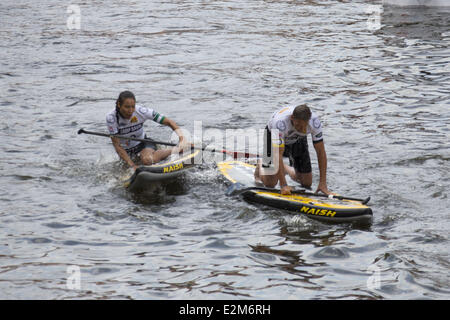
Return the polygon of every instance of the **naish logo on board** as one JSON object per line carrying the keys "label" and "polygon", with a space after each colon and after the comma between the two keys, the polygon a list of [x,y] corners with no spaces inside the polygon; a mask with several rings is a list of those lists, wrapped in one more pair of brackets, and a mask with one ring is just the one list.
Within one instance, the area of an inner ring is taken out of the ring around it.
{"label": "naish logo on board", "polygon": [[327,216],[334,217],[336,213],[336,211],[330,211],[332,210],[310,208],[303,206],[300,210],[300,212],[303,212],[308,214],[324,216],[324,215]]}
{"label": "naish logo on board", "polygon": [[163,172],[164,173],[166,173],[179,170],[183,168],[183,163],[180,163],[178,164],[166,167],[164,167]]}

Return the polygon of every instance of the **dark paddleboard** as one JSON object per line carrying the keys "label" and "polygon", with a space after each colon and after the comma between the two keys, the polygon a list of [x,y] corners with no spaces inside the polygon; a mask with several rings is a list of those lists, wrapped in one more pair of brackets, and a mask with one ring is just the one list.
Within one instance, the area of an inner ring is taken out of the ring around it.
{"label": "dark paddleboard", "polygon": [[124,184],[128,191],[137,191],[145,189],[147,187],[152,185],[157,182],[165,181],[177,178],[184,174],[188,170],[192,169],[197,164],[196,157],[200,154],[200,150],[192,150],[191,152],[178,155],[171,155],[165,160],[153,165],[147,166],[140,166],[134,173]]}
{"label": "dark paddleboard", "polygon": [[[255,189],[250,189],[257,186],[254,180],[254,175],[255,165],[239,161],[226,161],[218,164],[218,168],[225,179],[233,185],[237,185],[244,190],[241,194],[245,200],[291,211],[297,214],[306,216],[320,221],[337,223],[346,222],[344,223],[352,222],[371,223],[373,214],[371,208],[358,201],[332,199],[311,195],[294,194],[290,195],[283,195],[278,192],[272,190],[268,191]],[[293,186],[297,184],[290,179],[288,175],[286,177],[288,185]]]}

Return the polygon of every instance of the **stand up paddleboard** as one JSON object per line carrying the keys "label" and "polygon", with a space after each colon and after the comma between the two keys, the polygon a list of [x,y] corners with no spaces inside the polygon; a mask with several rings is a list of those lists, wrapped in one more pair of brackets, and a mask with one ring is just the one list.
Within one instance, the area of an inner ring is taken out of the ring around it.
{"label": "stand up paddleboard", "polygon": [[[332,200],[325,195],[315,195],[311,192],[302,191],[297,191],[291,195],[281,195],[278,190],[257,186],[254,180],[254,175],[255,165],[239,161],[225,161],[218,164],[218,168],[223,176],[231,185],[228,194],[234,193],[231,189],[235,188],[237,192],[242,195],[244,199],[250,202],[260,203],[277,208],[283,209],[318,220],[326,222],[341,223],[355,222],[362,223],[371,223],[372,219],[372,212],[371,208],[362,203],[368,203],[370,198],[361,201],[338,199],[342,196],[335,196]],[[298,183],[292,181],[287,174],[286,178],[288,185],[293,186]]]}
{"label": "stand up paddleboard", "polygon": [[200,154],[200,150],[192,150],[191,152],[178,155],[171,155],[166,159],[156,164],[148,166],[140,166],[134,173],[124,184],[127,189],[128,190],[133,192],[142,190],[156,182],[164,181],[177,178],[182,175],[188,170],[192,169],[196,165],[197,161],[195,162],[196,156]]}

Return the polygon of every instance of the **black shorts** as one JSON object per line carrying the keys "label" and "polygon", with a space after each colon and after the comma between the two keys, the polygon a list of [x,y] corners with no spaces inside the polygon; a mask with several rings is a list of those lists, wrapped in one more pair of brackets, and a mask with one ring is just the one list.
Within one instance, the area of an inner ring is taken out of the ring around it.
{"label": "black shorts", "polygon": [[[303,173],[311,173],[312,171],[311,162],[308,147],[307,137],[303,137],[298,139],[294,144],[285,145],[285,149],[282,157],[288,157],[289,159],[290,166],[293,166],[296,172]],[[269,159],[271,155],[272,148],[271,133],[267,126],[265,129],[266,138],[265,141],[265,147],[264,151]]]}
{"label": "black shorts", "polygon": [[305,173],[311,173],[312,171],[311,162],[308,148],[307,137],[302,137],[297,140],[294,144],[286,145],[283,156],[289,157],[290,166],[294,167],[296,172]]}
{"label": "black shorts", "polygon": [[[129,156],[135,156],[139,154],[144,148],[152,148],[153,150],[157,150],[157,147],[155,143],[148,141],[150,142],[140,142],[139,144],[132,148],[128,149],[126,149],[126,153],[127,152]],[[144,139],[148,139],[146,135]]]}

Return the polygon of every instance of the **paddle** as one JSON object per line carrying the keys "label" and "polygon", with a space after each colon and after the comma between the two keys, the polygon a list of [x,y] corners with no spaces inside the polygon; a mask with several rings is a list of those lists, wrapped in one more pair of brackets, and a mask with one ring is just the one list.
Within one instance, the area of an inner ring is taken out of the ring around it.
{"label": "paddle", "polygon": [[[290,192],[293,194],[299,194],[312,196],[328,198],[330,199],[347,200],[359,201],[363,204],[367,204],[370,200],[370,196],[365,199],[362,199],[344,196],[338,195],[330,195],[308,192],[302,189],[295,189]],[[226,194],[228,196],[240,194],[246,191],[250,191],[255,190],[275,192],[280,192],[279,189],[263,187],[246,187],[238,182],[234,183],[227,189]]]}
{"label": "paddle", "polygon": [[[145,139],[130,137],[123,136],[121,135],[109,134],[97,132],[87,131],[82,128],[78,130],[78,134],[82,134],[82,133],[86,134],[100,136],[113,138],[112,137],[129,140],[144,142],[151,142],[157,144],[169,146],[177,146],[177,144],[173,143],[158,141],[151,139]],[[222,149],[216,149],[208,146],[202,147],[197,147],[193,144],[191,144],[191,149],[198,149],[204,151],[226,154],[233,156],[234,159],[241,158],[260,158],[261,156],[257,154],[254,154],[243,152],[230,151]]]}

